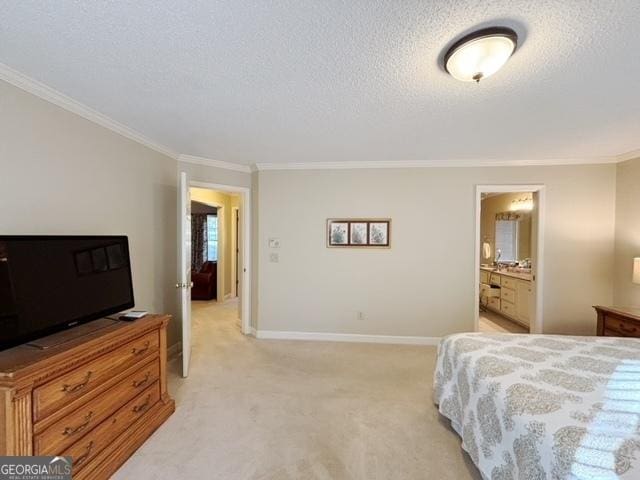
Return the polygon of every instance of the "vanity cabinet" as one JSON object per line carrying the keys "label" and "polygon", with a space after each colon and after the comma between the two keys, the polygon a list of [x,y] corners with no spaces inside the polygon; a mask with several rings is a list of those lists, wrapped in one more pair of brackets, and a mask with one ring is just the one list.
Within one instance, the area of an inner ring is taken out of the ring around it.
{"label": "vanity cabinet", "polygon": [[533,295],[532,294],[532,286],[530,281],[518,280],[517,285],[517,319],[528,326],[530,325],[530,315],[532,304]]}
{"label": "vanity cabinet", "polygon": [[[531,314],[533,296],[531,281],[518,275],[489,271],[480,269],[481,296],[482,295],[481,301],[487,308],[508,318],[524,326],[529,327]],[[484,292],[488,291],[486,287],[490,285],[495,287],[490,290],[494,295],[484,299]]]}

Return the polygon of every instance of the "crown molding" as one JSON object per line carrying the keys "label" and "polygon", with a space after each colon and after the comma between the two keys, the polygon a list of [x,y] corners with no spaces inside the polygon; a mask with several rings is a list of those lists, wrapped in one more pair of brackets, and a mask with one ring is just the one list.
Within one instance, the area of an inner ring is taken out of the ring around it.
{"label": "crown molding", "polygon": [[230,162],[205,158],[203,157],[182,154],[177,157],[178,161],[189,163],[202,165],[246,173],[251,173],[252,171],[251,167],[248,165],[239,164]]}
{"label": "crown molding", "polygon": [[150,139],[137,131],[118,122],[103,114],[44,84],[19,72],[0,62],[0,79],[10,84],[82,117],[127,138],[169,157],[176,159],[178,154],[169,148]]}
{"label": "crown molding", "polygon": [[455,159],[380,161],[352,161],[330,162],[258,163],[247,165],[211,159],[198,156],[179,154],[168,147],[154,141],[133,129],[40,82],[17,71],[5,64],[0,63],[0,79],[12,85],[58,106],[153,150],[179,161],[246,173],[270,170],[327,170],[360,169],[418,168],[467,167],[495,167],[573,165],[620,163],[629,160],[640,158],[640,149],[632,150],[618,155],[577,159],[533,159],[515,160],[469,159],[453,160]]}
{"label": "crown molding", "polygon": [[496,167],[549,166],[595,164],[604,164],[617,163],[622,160],[615,156],[610,157],[596,157],[588,159],[540,159],[510,160],[426,160],[404,161],[362,161],[291,163],[256,163],[255,167],[257,171],[276,170],[321,170],[330,169],[334,170],[343,169],[381,169],[404,168],[444,168]]}
{"label": "crown molding", "polygon": [[635,159],[640,158],[640,149],[636,149],[624,153],[617,156],[618,162],[622,162]]}

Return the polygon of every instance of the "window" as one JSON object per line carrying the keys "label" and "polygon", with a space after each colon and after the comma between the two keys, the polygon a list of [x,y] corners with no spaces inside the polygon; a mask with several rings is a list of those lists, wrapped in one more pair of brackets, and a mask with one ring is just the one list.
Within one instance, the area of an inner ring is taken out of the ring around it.
{"label": "window", "polygon": [[[496,220],[495,243],[496,259],[500,262],[516,262],[518,259],[518,220]],[[498,251],[502,252],[498,260]]]}
{"label": "window", "polygon": [[213,215],[207,215],[207,260],[212,261],[217,261],[218,249],[218,229],[217,216]]}

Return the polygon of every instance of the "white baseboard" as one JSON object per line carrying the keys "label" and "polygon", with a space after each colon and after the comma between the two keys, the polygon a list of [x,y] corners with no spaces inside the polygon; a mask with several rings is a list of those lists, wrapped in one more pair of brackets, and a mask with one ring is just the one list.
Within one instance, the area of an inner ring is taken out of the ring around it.
{"label": "white baseboard", "polygon": [[182,352],[182,343],[179,341],[168,347],[167,352],[167,360],[170,361],[180,356]]}
{"label": "white baseboard", "polygon": [[346,342],[374,343],[385,344],[429,345],[436,346],[440,341],[440,337],[404,336],[380,335],[354,334],[311,332],[277,331],[271,330],[256,330],[252,328],[252,331],[257,339],[273,339],[296,340],[321,341]]}
{"label": "white baseboard", "polygon": [[254,337],[258,338],[258,332],[252,325],[250,328],[250,335],[254,336]]}

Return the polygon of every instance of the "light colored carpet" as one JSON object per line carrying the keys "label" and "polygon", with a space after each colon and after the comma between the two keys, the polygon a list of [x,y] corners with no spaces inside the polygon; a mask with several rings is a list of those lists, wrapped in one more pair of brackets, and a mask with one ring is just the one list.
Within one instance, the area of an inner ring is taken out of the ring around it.
{"label": "light colored carpet", "polygon": [[327,479],[480,479],[479,474],[460,446],[459,438],[439,415],[430,398],[435,356],[435,347],[267,340],[258,340],[240,335],[234,302],[222,305],[194,303],[194,341],[191,376],[184,380],[177,375],[178,362],[173,362],[169,388],[177,403],[177,411],[115,475],[116,479]]}

